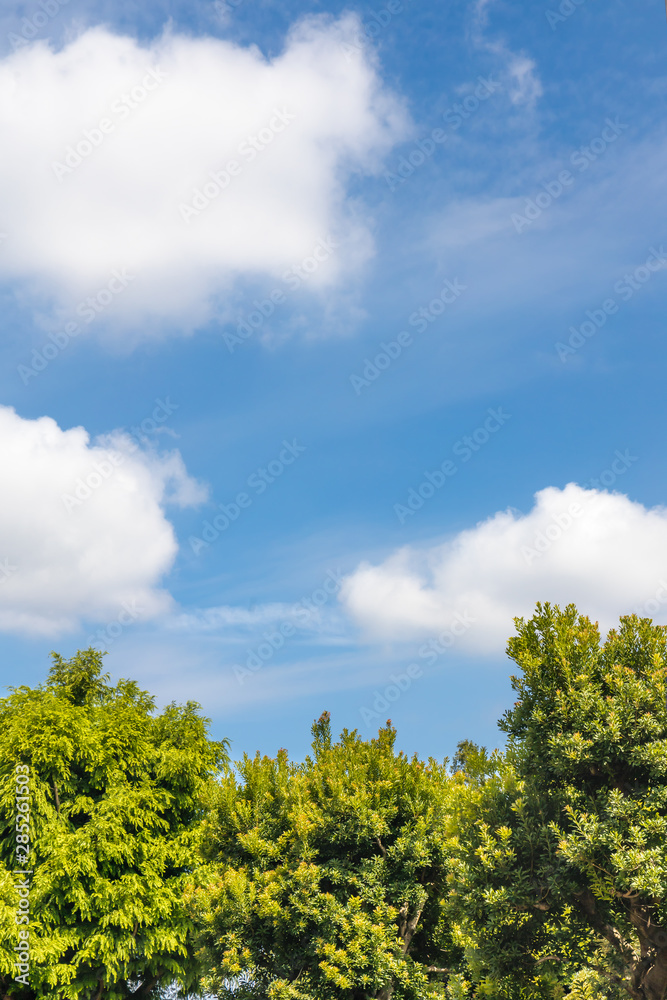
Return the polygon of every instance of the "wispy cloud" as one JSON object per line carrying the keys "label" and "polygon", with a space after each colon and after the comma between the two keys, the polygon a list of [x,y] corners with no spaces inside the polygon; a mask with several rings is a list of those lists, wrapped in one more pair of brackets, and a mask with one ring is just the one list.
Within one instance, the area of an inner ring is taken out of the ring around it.
{"label": "wispy cloud", "polygon": [[517,55],[507,52],[508,64],[508,72],[513,84],[509,90],[512,103],[519,106],[525,106],[532,109],[543,94],[543,88],[537,72],[536,64],[534,60],[522,54]]}
{"label": "wispy cloud", "polygon": [[471,38],[475,47],[497,56],[501,73],[505,79],[509,95],[513,105],[531,111],[535,108],[537,101],[543,94],[543,87],[539,77],[536,62],[522,50],[516,51],[504,40],[488,36],[489,12],[496,0],[475,0],[471,14]]}
{"label": "wispy cloud", "polygon": [[236,634],[246,637],[248,633],[283,621],[294,622],[301,632],[313,634],[334,634],[340,631],[341,614],[338,610],[313,607],[307,608],[301,603],[270,603],[249,608],[234,606],[221,606],[185,612],[164,621],[167,627],[174,630],[196,632],[213,632],[223,634],[230,638]]}

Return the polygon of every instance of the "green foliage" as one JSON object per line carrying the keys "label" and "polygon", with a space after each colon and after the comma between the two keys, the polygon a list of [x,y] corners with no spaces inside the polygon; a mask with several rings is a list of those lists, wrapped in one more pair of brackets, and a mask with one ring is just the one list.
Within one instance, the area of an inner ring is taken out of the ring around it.
{"label": "green foliage", "polygon": [[[451,787],[462,787],[461,778],[449,778],[444,767],[432,759],[426,764],[394,751],[395,732],[389,723],[369,742],[346,730],[334,744],[327,713],[313,727],[312,755],[302,764],[290,762],[284,750],[274,759],[246,756],[238,766],[238,778],[230,771],[221,784],[219,805],[205,835],[210,866],[210,886],[198,893],[197,903],[208,925],[204,940],[211,971],[206,985],[220,997],[267,998],[271,1000],[360,1000],[373,997],[402,1000],[444,997],[448,967],[461,956],[449,938],[443,920],[443,892],[449,847],[449,801]],[[245,974],[250,984],[235,992],[234,978]]]}
{"label": "green foliage", "polygon": [[[519,620],[507,650],[521,671],[512,679],[517,699],[500,724],[509,737],[505,756],[462,740],[450,766],[397,754],[390,722],[369,742],[346,730],[334,741],[327,712],[313,726],[312,754],[302,763],[291,762],[283,749],[275,758],[247,756],[232,769],[223,743],[211,742],[196,703],[156,713],[153,699],[129,680],[111,687],[99,654],[90,649],[67,661],[56,655],[46,684],[35,689],[20,686],[0,702],[0,996],[24,1000],[157,1000],[172,985],[229,1000],[653,1000],[667,1000],[667,629],[630,615],[601,643],[598,628],[574,609],[539,605],[531,621]],[[13,980],[19,896],[11,872],[24,865],[15,848],[16,764],[30,769],[30,988]]]}
{"label": "green foliage", "polygon": [[477,783],[494,773],[498,757],[495,755],[489,756],[485,748],[477,746],[474,742],[466,739],[457,744],[457,751],[453,758],[451,769],[453,774],[460,771],[468,782]]}
{"label": "green foliage", "polygon": [[[570,606],[564,610],[540,605],[532,621],[517,620],[517,634],[507,649],[523,673],[512,680],[519,699],[501,724],[510,737],[507,758],[477,790],[481,822],[460,829],[460,853],[451,870],[452,899],[478,980],[486,976],[492,988],[502,992],[510,983],[536,989],[536,996],[558,996],[571,987],[571,997],[628,995],[640,1000],[664,1000],[667,995],[667,782],[667,709],[665,701],[665,667],[667,660],[665,629],[631,615],[601,645],[597,627]],[[597,972],[608,985],[604,993],[583,973],[582,967]]]}
{"label": "green foliage", "polygon": [[584,968],[574,975],[571,981],[567,995],[567,1000],[612,1000],[625,995],[606,980],[600,974]]}
{"label": "green foliage", "polygon": [[[185,902],[186,887],[192,879],[198,829],[211,793],[212,776],[226,760],[226,745],[208,740],[207,724],[195,703],[169,707],[156,715],[153,698],[126,679],[112,687],[101,671],[102,655],[91,648],[66,661],[56,654],[46,685],[37,688],[19,687],[0,703],[0,983],[5,993],[19,997],[122,1000],[132,994],[139,998],[155,997],[173,980],[187,987],[196,981],[198,970],[192,943],[193,924]],[[28,867],[33,870],[30,892],[30,990],[12,981],[17,928],[13,922],[18,899],[9,873],[15,868],[15,764],[29,765],[30,774],[31,853]]]}

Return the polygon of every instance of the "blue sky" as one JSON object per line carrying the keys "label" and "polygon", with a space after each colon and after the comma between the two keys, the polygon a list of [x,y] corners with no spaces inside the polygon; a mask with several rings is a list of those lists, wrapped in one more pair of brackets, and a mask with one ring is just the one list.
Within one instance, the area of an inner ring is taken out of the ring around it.
{"label": "blue sky", "polygon": [[537,600],[574,601],[604,628],[634,609],[665,623],[667,559],[664,456],[664,299],[666,286],[664,9],[657,3],[417,3],[148,3],[139,5],[47,0],[17,5],[0,16],[0,232],[0,290],[4,315],[0,377],[4,498],[0,519],[0,636],[3,685],[43,680],[51,648],[68,655],[94,641],[113,677],[132,676],[164,701],[197,699],[236,752],[305,753],[312,719],[329,709],[336,729],[357,727],[366,737],[391,716],[402,749],[443,757],[463,738],[501,746],[496,721],[512,701],[505,645],[515,615],[529,614]]}

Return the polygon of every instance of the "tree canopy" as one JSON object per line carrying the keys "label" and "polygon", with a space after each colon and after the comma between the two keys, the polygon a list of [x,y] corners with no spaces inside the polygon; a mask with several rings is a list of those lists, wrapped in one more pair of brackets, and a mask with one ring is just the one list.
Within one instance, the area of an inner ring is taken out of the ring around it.
{"label": "tree canopy", "polygon": [[[47,683],[36,688],[18,687],[0,702],[0,855],[4,869],[0,902],[0,989],[22,998],[145,1000],[162,994],[160,989],[174,981],[193,987],[199,972],[192,939],[193,922],[185,902],[187,882],[197,864],[195,842],[214,775],[227,758],[225,745],[208,739],[207,723],[194,702],[181,707],[172,704],[157,715],[153,698],[125,679],[112,687],[102,672],[102,655],[91,648],[66,661],[55,653]],[[14,962],[19,929],[14,920],[19,900],[12,872],[17,868],[30,868],[29,909],[30,970],[29,987],[16,982]],[[30,855],[26,860],[15,839],[15,782],[16,764],[29,774]]]}
{"label": "tree canopy", "polygon": [[[0,704],[0,996],[20,1000],[153,1000],[170,995],[249,1000],[667,1000],[667,629],[629,615],[602,641],[597,626],[570,605],[563,610],[544,604],[528,622],[519,618],[507,651],[519,669],[512,679],[516,701],[500,722],[508,747],[491,753],[464,738],[451,761],[421,760],[396,750],[396,732],[390,722],[370,741],[347,729],[335,740],[327,712],[312,726],[312,750],[304,761],[291,761],[286,751],[229,762],[226,743],[213,741],[197,704],[156,709],[154,699],[130,680],[110,685],[99,653],[89,649],[66,661],[56,654],[45,685],[15,688]],[[25,977],[14,974],[29,946],[31,967]]]}
{"label": "tree canopy", "polygon": [[452,875],[453,891],[476,965],[494,990],[510,989],[511,983],[538,997],[562,995],[562,983],[579,982],[597,983],[595,996],[628,996],[636,1000],[664,1000],[667,995],[667,709],[665,698],[667,651],[665,628],[630,615],[601,642],[598,627],[570,606],[564,610],[540,604],[531,621],[517,620],[517,636],[509,641],[508,652],[522,670],[512,681],[518,700],[500,723],[509,738],[508,751],[492,778],[476,788],[481,822],[460,831],[462,852]]}
{"label": "tree canopy", "polygon": [[[454,948],[442,923],[442,895],[446,879],[448,842],[448,778],[442,765],[431,759],[427,764],[394,751],[395,731],[389,723],[369,742],[346,730],[333,742],[328,713],[313,725],[312,754],[302,763],[289,762],[286,750],[274,757],[245,757],[236,774],[230,772],[221,783],[219,802],[204,837],[214,876],[198,900],[207,920],[208,987],[219,997],[266,997],[275,1000],[390,1000],[413,1000],[444,995],[444,983]],[[247,983],[241,992],[232,980],[241,975]]]}

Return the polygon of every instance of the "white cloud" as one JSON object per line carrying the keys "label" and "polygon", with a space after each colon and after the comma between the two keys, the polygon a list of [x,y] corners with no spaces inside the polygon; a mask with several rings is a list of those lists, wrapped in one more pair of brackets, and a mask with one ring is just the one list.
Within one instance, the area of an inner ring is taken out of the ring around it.
{"label": "white cloud", "polygon": [[150,618],[171,608],[171,596],[159,587],[160,578],[172,566],[178,544],[163,509],[168,502],[187,507],[204,499],[205,491],[187,475],[179,452],[161,454],[141,448],[126,435],[116,434],[91,441],[82,426],[63,431],[52,418],[23,419],[10,408],[0,406],[0,455],[3,472],[3,500],[0,510],[0,630],[53,634],[75,629],[82,620],[104,621],[118,618],[128,601],[137,620]]}
{"label": "white cloud", "polygon": [[378,567],[363,563],[344,583],[340,596],[347,610],[372,638],[407,639],[436,634],[449,626],[458,612],[476,618],[475,623],[459,641],[461,649],[474,653],[500,653],[513,630],[512,617],[531,615],[537,601],[565,604],[572,602],[607,630],[622,615],[635,610],[649,616],[667,610],[667,515],[667,508],[648,509],[623,495],[585,489],[571,483],[562,490],[552,486],[537,493],[533,509],[527,515],[506,510],[440,544],[421,551],[408,547],[399,550]]}
{"label": "white cloud", "polygon": [[501,72],[503,76],[511,102],[517,106],[525,106],[528,111],[533,109],[539,97],[543,96],[543,88],[537,70],[536,63],[523,52],[514,52],[505,41],[488,39],[485,34],[489,20],[489,9],[496,0],[475,0],[472,6],[472,42],[480,49],[491,53],[498,57]]}
{"label": "white cloud", "polygon": [[290,617],[292,605],[276,602],[247,608],[240,606],[232,606],[226,605],[202,609],[178,615],[168,623],[171,628],[188,631],[211,631],[226,630],[230,628],[257,628],[274,624]]}
{"label": "white cloud", "polygon": [[472,10],[472,17],[474,28],[478,30],[478,31],[486,27],[488,23],[488,8],[495,0],[475,0]]}
{"label": "white cloud", "polygon": [[[112,648],[114,673],[118,676],[130,676],[157,694],[162,705],[174,700],[181,702],[194,698],[204,704],[207,714],[221,713],[228,718],[235,713],[254,706],[294,702],[296,691],[300,698],[347,691],[347,704],[354,706],[350,694],[368,685],[379,684],[386,686],[388,674],[394,667],[400,671],[401,661],[388,666],[386,656],[369,649],[353,655],[350,650],[331,647],[314,650],[309,644],[305,649],[292,639],[288,652],[271,658],[256,673],[240,682],[235,668],[245,664],[249,648],[234,648],[206,637],[170,634],[167,642],[161,634],[148,634],[138,630],[128,635],[126,641]],[[354,709],[356,723],[360,717]]]}
{"label": "white cloud", "polygon": [[[496,386],[501,378],[515,384],[518,371],[528,371],[535,363],[564,368],[553,345],[570,337],[569,325],[578,326],[587,319],[585,310],[596,308],[608,297],[616,298],[625,316],[637,307],[640,297],[652,295],[665,274],[660,272],[631,300],[619,296],[613,285],[645,262],[654,248],[665,254],[664,244],[653,240],[655,206],[665,204],[665,191],[659,189],[660,164],[664,162],[667,147],[661,136],[652,136],[638,145],[629,145],[624,133],[584,172],[572,164],[578,148],[569,146],[543,151],[541,163],[534,160],[535,149],[525,150],[525,161],[514,160],[514,174],[496,176],[498,192],[511,187],[524,191],[520,197],[482,196],[453,201],[429,220],[411,249],[415,255],[425,248],[436,255],[441,271],[456,274],[477,291],[466,303],[466,311],[489,326],[485,363],[477,358],[474,369],[475,386],[478,390],[483,367]],[[518,235],[515,220],[525,218],[526,206],[565,170],[569,170],[575,180]],[[521,320],[529,306],[538,309],[548,296],[556,297],[558,305],[541,325],[541,335]],[[609,363],[609,346],[600,339],[576,355],[575,365]],[[496,331],[488,319],[507,315],[501,352]],[[526,339],[526,347],[510,359],[507,346],[514,339]],[[602,133],[602,121],[588,131],[585,146]],[[579,248],[576,256],[571,252],[573,243]],[[480,341],[474,345],[479,357]]]}
{"label": "white cloud", "polygon": [[334,609],[318,607],[307,600],[296,603],[269,603],[249,607],[225,605],[188,611],[175,616],[166,622],[167,627],[178,631],[219,633],[230,641],[247,640],[249,633],[284,623],[292,623],[299,632],[316,634],[325,639],[343,634],[344,626],[338,606]]}
{"label": "white cloud", "polygon": [[534,107],[537,99],[543,95],[543,87],[537,74],[535,61],[522,54],[517,56],[512,54],[509,58],[508,73],[513,82],[510,88],[510,97],[514,105],[525,105],[530,108]]}
{"label": "white cloud", "polygon": [[7,236],[0,251],[0,278],[25,281],[33,292],[55,297],[61,308],[69,310],[107,286],[115,269],[125,269],[132,278],[105,315],[136,323],[145,316],[170,319],[190,329],[207,318],[240,278],[277,280],[289,268],[312,254],[319,241],[332,235],[346,247],[317,268],[307,286],[316,290],[330,286],[372,254],[372,242],[362,209],[347,198],[347,186],[353,174],[378,172],[386,151],[406,134],[407,120],[401,103],[383,87],[371,54],[355,44],[359,21],[350,14],[339,20],[308,18],[294,27],[281,54],[269,60],[254,46],[245,48],[225,40],[167,34],[147,46],[99,27],[88,30],[57,52],[38,41],[0,60],[0,144],[12,154],[0,160],[0,221]]}
{"label": "white cloud", "polygon": [[460,247],[475,244],[475,254],[479,256],[479,244],[483,244],[499,234],[507,234],[509,230],[508,224],[513,212],[517,212],[524,208],[525,199],[513,198],[497,198],[489,200],[464,199],[449,204],[444,212],[435,219],[436,242],[439,247],[454,248],[460,255]]}

